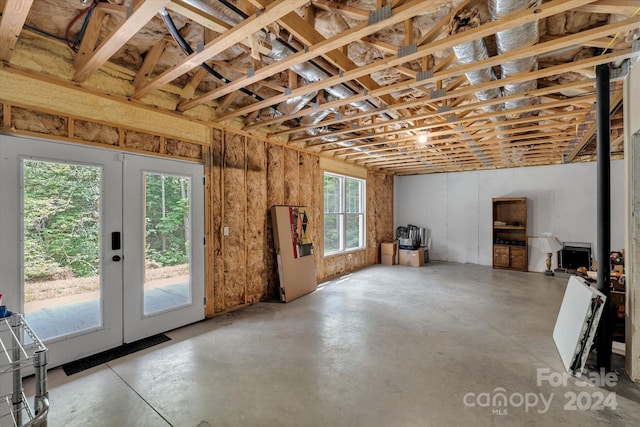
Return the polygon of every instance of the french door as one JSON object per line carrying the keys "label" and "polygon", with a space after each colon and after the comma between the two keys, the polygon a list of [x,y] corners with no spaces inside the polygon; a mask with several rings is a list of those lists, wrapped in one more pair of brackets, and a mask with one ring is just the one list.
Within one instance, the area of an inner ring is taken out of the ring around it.
{"label": "french door", "polygon": [[49,349],[50,365],[54,366],[202,319],[204,315],[203,169],[199,164],[121,153],[109,150],[4,135],[0,135],[0,290],[9,309],[23,313],[34,331]]}

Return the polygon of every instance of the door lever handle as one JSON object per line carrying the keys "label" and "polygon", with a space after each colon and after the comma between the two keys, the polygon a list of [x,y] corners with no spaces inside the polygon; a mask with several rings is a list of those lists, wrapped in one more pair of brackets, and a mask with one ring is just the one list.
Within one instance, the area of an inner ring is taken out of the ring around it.
{"label": "door lever handle", "polygon": [[121,233],[119,232],[112,232],[111,235],[112,242],[111,243],[111,249],[113,250],[117,250],[121,249]]}
{"label": "door lever handle", "polygon": [[112,258],[113,261],[115,262],[119,262],[121,259],[122,258],[118,255],[114,255]]}

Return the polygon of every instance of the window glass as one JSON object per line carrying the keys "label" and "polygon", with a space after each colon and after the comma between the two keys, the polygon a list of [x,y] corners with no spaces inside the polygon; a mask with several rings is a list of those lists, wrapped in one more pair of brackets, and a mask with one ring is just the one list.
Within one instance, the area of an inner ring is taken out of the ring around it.
{"label": "window glass", "polygon": [[365,204],[364,200],[365,194],[365,180],[324,172],[324,254],[329,255],[365,247]]}

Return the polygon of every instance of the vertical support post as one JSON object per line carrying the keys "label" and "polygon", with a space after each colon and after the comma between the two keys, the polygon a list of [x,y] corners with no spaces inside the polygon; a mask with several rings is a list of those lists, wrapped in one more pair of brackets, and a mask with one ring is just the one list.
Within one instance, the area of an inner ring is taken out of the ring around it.
{"label": "vertical support post", "polygon": [[47,377],[46,367],[47,365],[47,349],[34,352],[34,358],[35,378],[36,382],[35,386],[34,407],[35,418],[40,419],[39,427],[46,427],[47,425],[48,400]]}
{"label": "vertical support post", "polygon": [[607,371],[611,370],[611,365],[613,325],[609,300],[610,292],[610,242],[611,238],[610,191],[610,72],[608,63],[596,67],[596,101],[597,141],[597,260],[598,264],[597,275],[597,289],[607,297],[598,328],[598,338],[596,346],[597,352],[597,365],[599,369],[603,368]]}
{"label": "vertical support post", "polygon": [[12,330],[12,356],[13,391],[12,396],[13,414],[16,425],[22,425],[22,420],[23,400],[22,398],[23,392],[21,370],[21,351],[22,343],[19,341],[22,339],[21,326],[21,317],[15,314],[10,317],[10,323]]}

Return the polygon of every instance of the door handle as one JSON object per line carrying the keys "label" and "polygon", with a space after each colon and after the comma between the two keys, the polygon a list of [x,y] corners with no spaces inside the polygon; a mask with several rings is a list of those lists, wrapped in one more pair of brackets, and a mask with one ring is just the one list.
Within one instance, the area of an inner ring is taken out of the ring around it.
{"label": "door handle", "polygon": [[112,242],[111,243],[112,250],[117,250],[121,249],[121,233],[119,232],[112,232],[111,235]]}
{"label": "door handle", "polygon": [[121,259],[122,258],[118,255],[114,255],[112,258],[113,261],[115,262],[119,262]]}

